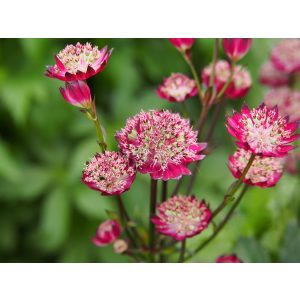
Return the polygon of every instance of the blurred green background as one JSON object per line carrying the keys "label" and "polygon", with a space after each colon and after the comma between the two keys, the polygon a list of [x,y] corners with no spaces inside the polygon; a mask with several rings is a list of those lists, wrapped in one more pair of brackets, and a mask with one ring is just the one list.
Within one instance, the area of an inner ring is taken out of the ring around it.
{"label": "blurred green background", "polygon": [[[64,83],[44,76],[45,66],[54,63],[53,56],[67,44],[78,42],[73,39],[1,39],[0,44],[0,244],[0,262],[127,262],[128,258],[113,253],[111,247],[97,248],[90,241],[99,223],[107,218],[105,210],[116,210],[115,198],[103,197],[80,183],[83,165],[98,149],[93,125],[76,109],[63,100],[58,89]],[[87,80],[96,98],[98,111],[106,128],[110,147],[116,149],[117,145],[114,139],[114,133],[123,126],[127,118],[143,109],[166,108],[180,111],[180,107],[158,98],[155,92],[157,85],[172,72],[191,73],[181,56],[166,39],[84,39],[79,42],[89,41],[101,47],[107,44],[114,51],[104,72]],[[234,252],[246,262],[300,262],[299,197],[299,178],[285,174],[277,186],[269,189],[251,188],[233,218],[216,240],[192,260],[198,262],[212,262],[220,255]],[[258,84],[258,75],[261,64],[266,60],[272,47],[277,41],[269,39],[255,39],[249,54],[240,62],[252,72],[253,88],[245,99],[227,103],[220,118],[214,138],[215,151],[203,161],[194,192],[200,198],[205,198],[213,208],[220,202],[225,191],[233,179],[227,168],[227,158],[235,147],[224,126],[224,115],[234,108],[238,109],[244,100],[252,107],[262,102],[264,88]],[[147,226],[149,177],[138,175],[130,191],[123,195],[124,201],[133,218]],[[197,70],[211,62],[213,39],[198,39],[192,51]],[[196,120],[200,110],[198,99],[194,98],[186,101],[192,119]],[[210,229],[201,235],[188,241],[188,248],[192,248],[210,233]],[[221,49],[219,57],[225,57]]]}

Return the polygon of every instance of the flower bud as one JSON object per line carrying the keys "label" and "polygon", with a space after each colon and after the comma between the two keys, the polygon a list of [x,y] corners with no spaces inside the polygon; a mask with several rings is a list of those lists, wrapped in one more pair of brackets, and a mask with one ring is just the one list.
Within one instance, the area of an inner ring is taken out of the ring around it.
{"label": "flower bud", "polygon": [[169,40],[175,48],[176,47],[179,51],[184,52],[185,52],[191,49],[195,41],[195,39],[193,38],[170,38]]}
{"label": "flower bud", "polygon": [[65,87],[66,88],[60,87],[60,91],[65,100],[70,103],[70,104],[78,107],[87,109],[91,108],[92,101],[89,87],[85,81],[72,81],[70,82],[66,82]]}
{"label": "flower bud", "polygon": [[117,239],[118,239],[121,233],[121,227],[119,223],[115,220],[107,220],[99,225],[96,234],[93,238],[92,241],[95,245],[100,247],[108,245],[112,243]]}
{"label": "flower bud", "polygon": [[216,259],[216,263],[240,263],[244,262],[240,259],[234,254],[232,255],[225,255],[221,256]]}
{"label": "flower bud", "polygon": [[250,49],[252,41],[250,38],[224,38],[222,41],[222,45],[225,52],[230,59],[234,61],[237,61],[244,57]]}
{"label": "flower bud", "polygon": [[121,239],[118,239],[114,242],[113,247],[114,252],[120,254],[125,252],[128,248],[128,244],[125,240]]}

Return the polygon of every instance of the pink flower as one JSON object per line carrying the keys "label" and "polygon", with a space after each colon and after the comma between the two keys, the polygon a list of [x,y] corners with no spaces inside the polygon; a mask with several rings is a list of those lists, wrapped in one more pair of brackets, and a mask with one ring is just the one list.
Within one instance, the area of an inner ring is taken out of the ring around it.
{"label": "pink flower", "polygon": [[186,51],[191,49],[195,41],[195,39],[193,38],[170,38],[169,40],[172,44],[174,46],[180,51],[182,52],[186,52]]}
{"label": "pink flower", "polygon": [[267,61],[261,68],[260,75],[260,83],[272,87],[277,87],[281,86],[288,85],[289,81],[289,75],[278,70],[277,69],[271,61]]}
{"label": "pink flower", "polygon": [[186,76],[186,75],[178,73],[174,73],[169,77],[165,79],[164,78],[163,84],[158,87],[157,92],[158,96],[171,102],[182,102],[189,98],[194,97],[197,93],[197,89],[195,81]]}
{"label": "pink flower", "polygon": [[300,121],[300,92],[298,91],[291,90],[291,89],[287,87],[283,87],[281,88],[273,89],[269,91],[266,95],[264,99],[264,103],[269,107],[274,107],[276,104],[278,107],[279,113],[282,117],[289,116],[289,120],[292,122],[296,121]]}
{"label": "pink flower", "polygon": [[284,167],[287,172],[292,175],[294,175],[298,173],[299,171],[300,153],[300,152],[290,152],[285,159],[285,163]]}
{"label": "pink flower", "polygon": [[82,81],[73,81],[69,82],[66,82],[65,87],[66,88],[60,87],[60,91],[65,100],[71,104],[78,107],[87,109],[91,108],[91,105],[92,101],[89,87],[86,82]]}
{"label": "pink flower", "polygon": [[178,179],[183,175],[190,175],[191,173],[186,165],[191,162],[201,160],[206,156],[199,153],[206,148],[207,143],[197,143],[197,132],[192,130],[188,120],[181,118],[179,114],[166,111],[157,111],[153,110],[148,112],[143,111],[131,118],[127,120],[125,128],[116,133],[116,138],[119,143],[121,151],[135,162],[138,171],[144,174],[147,173],[154,179],[160,179],[165,180],[174,179]]}
{"label": "pink flower", "polygon": [[113,245],[113,248],[114,252],[120,254],[126,252],[128,248],[128,244],[125,240],[121,239],[117,239],[117,241],[116,239]]}
{"label": "pink flower", "polygon": [[[256,156],[252,164],[243,181],[245,184],[258,186],[264,188],[273,186],[278,182],[281,177],[283,173],[283,167],[284,159],[276,157],[264,157]],[[251,156],[251,152],[243,149],[239,147],[234,154],[229,157],[229,168],[234,177],[238,179],[240,178]]]}
{"label": "pink flower", "polygon": [[55,56],[56,65],[52,66],[48,66],[46,72],[46,76],[52,78],[56,78],[60,80],[66,81],[85,80],[90,77],[102,71],[105,67],[112,52],[112,49],[107,52],[107,46],[99,50],[97,46],[93,47],[90,43],[82,44],[78,43],[75,45],[68,45]]}
{"label": "pink flower", "polygon": [[118,239],[121,233],[121,227],[119,223],[115,220],[106,220],[106,221],[100,224],[97,230],[96,234],[92,239],[92,241],[95,245],[100,247],[108,245],[112,243],[117,239]]}
{"label": "pink flower", "polygon": [[279,116],[278,107],[268,108],[264,103],[257,108],[250,110],[247,105],[243,105],[241,113],[234,112],[233,116],[227,117],[227,128],[229,133],[238,140],[236,144],[243,149],[248,150],[257,155],[280,157],[284,156],[295,147],[289,144],[300,136],[294,134],[298,127],[297,122],[288,122],[288,119]]}
{"label": "pink flower", "polygon": [[98,191],[102,193],[102,195],[118,195],[130,189],[130,187],[135,177],[135,169],[133,165],[128,158],[119,152],[115,152],[105,151],[105,153],[100,154],[96,154],[90,161],[86,163],[82,178],[83,183],[90,187],[90,188]]}
{"label": "pink flower", "polygon": [[158,214],[152,218],[152,222],[156,225],[156,230],[162,234],[169,236],[178,241],[183,240],[186,238],[195,236],[204,230],[208,225],[210,221],[212,213],[204,201],[199,201],[196,197],[192,196],[182,196],[174,196],[168,200],[162,203],[158,207]]}
{"label": "pink flower", "polygon": [[[240,98],[246,95],[250,88],[252,83],[250,75],[248,71],[241,66],[238,65],[234,67],[234,73],[232,81],[227,88],[225,92],[225,96],[230,99],[235,99]],[[229,80],[231,72],[230,70],[231,68],[229,62],[223,60],[219,60],[215,67],[215,74],[214,85],[218,94],[221,91],[227,81]],[[202,70],[202,79],[203,83],[207,88],[209,85],[210,79],[212,72],[212,64],[211,64]]]}
{"label": "pink flower", "polygon": [[252,39],[248,38],[223,38],[222,41],[222,45],[225,52],[230,59],[234,61],[238,61],[246,55],[250,48],[252,43]]}
{"label": "pink flower", "polygon": [[274,47],[271,53],[271,59],[276,68],[280,71],[287,73],[291,73],[295,72],[300,71],[300,40],[298,39],[286,39],[282,41],[275,47]]}
{"label": "pink flower", "polygon": [[238,258],[235,254],[231,255],[227,255],[221,256],[216,259],[216,263],[243,263],[243,261]]}

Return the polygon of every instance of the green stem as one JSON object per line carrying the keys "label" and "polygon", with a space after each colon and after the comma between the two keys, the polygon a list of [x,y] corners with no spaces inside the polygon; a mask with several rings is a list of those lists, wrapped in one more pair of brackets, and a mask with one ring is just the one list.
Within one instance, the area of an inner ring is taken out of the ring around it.
{"label": "green stem", "polygon": [[248,188],[248,187],[249,186],[245,185],[241,193],[234,203],[233,205],[225,217],[222,221],[216,228],[212,235],[200,245],[197,247],[195,251],[184,259],[184,261],[186,261],[190,259],[208,245],[219,233],[224,227],[230,219],[232,215],[239,203],[240,203]]}
{"label": "green stem", "polygon": [[235,62],[233,61],[231,62],[230,75],[228,79],[221,90],[220,91],[217,95],[216,98],[216,100],[218,100],[222,98],[225,92],[229,85],[232,81],[234,74]]}
{"label": "green stem", "polygon": [[178,262],[180,263],[184,262],[184,258],[186,246],[186,239],[185,239],[181,242],[181,246],[179,258]]}
{"label": "green stem", "polygon": [[[149,220],[149,249],[151,252],[155,250],[155,227],[151,219],[155,215],[157,199],[157,180],[155,180],[151,178],[151,182],[150,201]],[[150,261],[153,262],[155,258],[153,253],[150,253]]]}
{"label": "green stem", "polygon": [[[162,181],[161,196],[161,203],[162,203],[167,200],[168,188],[168,181]],[[161,254],[160,257],[160,262],[165,262],[166,260],[166,258],[164,254]],[[165,244],[165,240],[162,240],[160,244],[160,248],[164,248]]]}

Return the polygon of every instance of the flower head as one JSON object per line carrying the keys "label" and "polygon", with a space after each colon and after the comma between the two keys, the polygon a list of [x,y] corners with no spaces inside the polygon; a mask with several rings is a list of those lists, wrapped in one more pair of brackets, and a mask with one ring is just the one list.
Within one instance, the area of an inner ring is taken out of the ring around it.
{"label": "flower head", "polygon": [[100,247],[108,245],[112,243],[117,239],[118,239],[121,233],[121,227],[119,223],[115,220],[106,220],[106,221],[100,224],[97,230],[96,234],[93,238],[92,241],[96,246],[100,246]]}
{"label": "flower head", "polygon": [[82,81],[73,81],[69,82],[66,82],[65,87],[66,88],[60,87],[60,91],[65,100],[71,104],[78,107],[83,108],[89,109],[91,106],[92,101],[89,87],[86,82]]}
{"label": "flower head", "polygon": [[195,96],[197,93],[197,89],[195,81],[186,76],[186,75],[178,73],[174,73],[169,77],[165,79],[164,78],[163,84],[158,87],[157,92],[158,96],[171,102],[182,102],[191,97]]}
{"label": "flower head", "polygon": [[93,46],[89,43],[83,44],[78,43],[75,45],[68,45],[55,56],[56,65],[47,67],[46,76],[59,79],[64,81],[85,80],[90,77],[102,71],[105,67],[112,52],[112,49],[107,52],[107,47],[103,47],[100,51],[97,46]]}
{"label": "flower head", "polygon": [[262,65],[260,73],[260,83],[271,87],[276,87],[288,85],[289,81],[289,75],[278,70],[271,61],[268,61]]}
{"label": "flower head", "polygon": [[116,239],[113,245],[113,248],[114,252],[120,254],[125,252],[128,248],[128,244],[125,240],[121,239],[117,239],[117,241]]}
{"label": "flower head", "polygon": [[221,256],[216,259],[216,263],[243,263],[243,261],[238,258],[235,254],[231,255],[227,255]]}
{"label": "flower head", "polygon": [[288,152],[294,148],[290,143],[297,139],[298,135],[294,134],[298,127],[297,122],[288,122],[288,118],[286,118],[279,116],[278,107],[268,108],[264,103],[257,108],[250,110],[247,105],[243,105],[241,113],[236,112],[231,116],[227,118],[227,128],[230,134],[238,140],[237,145],[242,148],[250,151],[254,154],[258,155],[280,157],[285,156]]}
{"label": "flower head", "polygon": [[195,39],[193,38],[170,38],[169,40],[172,44],[174,46],[180,51],[182,52],[186,52],[186,51],[191,49],[195,41]]}
{"label": "flower head", "polygon": [[104,195],[118,195],[128,190],[130,187],[135,177],[135,169],[133,165],[128,158],[119,152],[115,152],[105,151],[105,153],[97,154],[87,163],[83,172],[82,181],[88,186],[92,189],[96,190],[100,192]]}
{"label": "flower head", "polygon": [[158,207],[158,211],[157,215],[152,218],[152,221],[155,225],[158,232],[165,235],[170,236],[176,240],[184,240],[185,238],[192,237],[196,235],[205,229],[208,225],[210,221],[212,215],[210,210],[204,201],[199,201],[196,197],[192,196],[174,196],[168,200],[162,203]]}
{"label": "flower head", "polygon": [[287,73],[291,73],[295,72],[300,71],[300,40],[298,39],[286,39],[282,41],[275,47],[274,47],[271,53],[271,59],[276,68],[280,71]]}
{"label": "flower head", "polygon": [[223,38],[222,41],[222,45],[224,50],[228,57],[234,61],[240,60],[242,58],[246,55],[250,48],[252,43],[252,39],[248,38]]}
{"label": "flower head", "polygon": [[278,107],[279,113],[282,117],[289,116],[289,120],[292,122],[296,121],[300,121],[300,92],[298,91],[291,90],[290,88],[286,87],[280,87],[282,88],[273,89],[269,91],[266,95],[264,99],[264,103],[269,107],[274,107],[276,104]]}
{"label": "flower head", "polygon": [[168,111],[159,111],[153,110],[148,112],[143,111],[133,117],[128,119],[125,128],[116,133],[116,138],[119,143],[121,151],[135,162],[138,171],[142,173],[148,173],[154,179],[160,179],[164,180],[177,179],[184,175],[190,175],[190,172],[186,165],[191,162],[203,159],[205,155],[199,153],[206,148],[206,143],[197,143],[197,132],[192,130],[188,120],[182,118],[179,114]]}
{"label": "flower head", "polygon": [[[230,99],[235,99],[240,98],[246,95],[250,88],[252,83],[250,75],[248,71],[241,66],[239,65],[234,67],[232,82],[228,86],[225,92],[226,97]],[[222,89],[230,77],[231,71],[231,67],[228,61],[223,60],[219,60],[215,66],[215,72],[214,85],[218,94]],[[210,78],[212,74],[212,69],[213,67],[212,64],[203,69],[202,74],[202,80],[204,84],[207,88],[210,82]]]}
{"label": "flower head", "polygon": [[[281,177],[283,173],[283,165],[284,159],[276,157],[264,157],[256,156],[243,181],[245,183],[248,185],[253,185],[265,188],[273,186],[278,182]],[[238,179],[240,178],[251,156],[251,152],[243,149],[239,148],[234,154],[229,157],[229,168],[234,177]]]}

